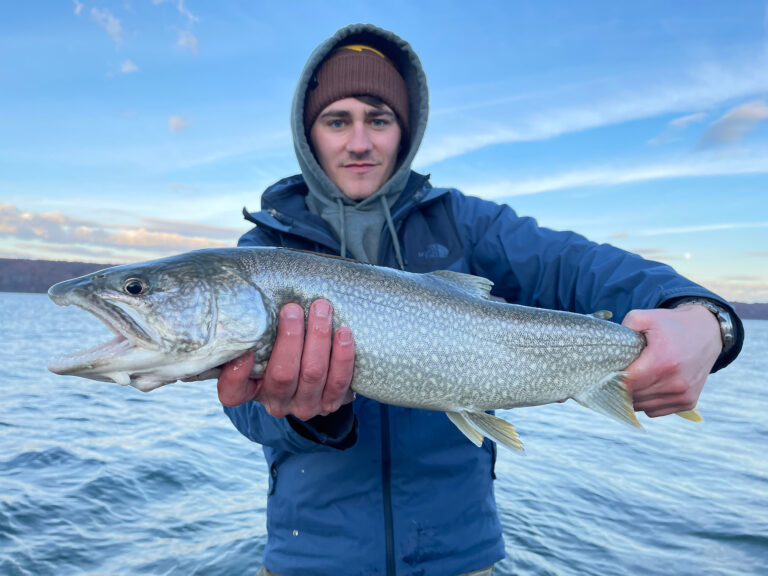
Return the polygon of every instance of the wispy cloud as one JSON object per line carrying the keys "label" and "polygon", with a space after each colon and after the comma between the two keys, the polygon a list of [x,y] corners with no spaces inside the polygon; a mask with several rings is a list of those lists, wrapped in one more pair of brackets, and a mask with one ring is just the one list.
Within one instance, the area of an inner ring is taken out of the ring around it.
{"label": "wispy cloud", "polygon": [[242,230],[230,227],[209,225],[193,222],[184,222],[171,220],[145,217],[141,219],[143,226],[149,229],[160,232],[166,232],[188,236],[203,236],[207,238],[214,238],[226,240],[232,242],[242,234]]}
{"label": "wispy cloud", "polygon": [[80,2],[77,0],[73,0],[74,6],[74,14],[76,15],[80,15],[84,6],[82,2]]}
{"label": "wispy cloud", "polygon": [[198,55],[198,41],[196,36],[192,32],[188,31],[180,31],[178,37],[177,46],[182,49],[193,53]]}
{"label": "wispy cloud", "polygon": [[124,74],[130,74],[138,71],[140,69],[130,60],[125,60],[121,66],[121,72]]}
{"label": "wispy cloud", "polygon": [[669,126],[676,128],[684,128],[693,123],[697,123],[702,121],[706,118],[707,114],[705,113],[695,113],[676,118],[669,122]]}
{"label": "wispy cloud", "polygon": [[659,248],[636,248],[631,251],[640,255],[647,259],[662,261],[682,261],[688,259],[689,255],[672,253],[665,249]]}
{"label": "wispy cloud", "polygon": [[691,124],[702,122],[707,117],[707,113],[698,113],[690,114],[676,118],[670,121],[662,133],[648,141],[649,145],[655,146],[675,141],[680,139],[684,130]]}
{"label": "wispy cloud", "polygon": [[759,122],[768,118],[768,105],[762,101],[753,101],[738,106],[730,110],[712,124],[702,136],[699,143],[699,149],[740,142]]}
{"label": "wispy cloud", "polygon": [[459,187],[474,195],[489,199],[497,199],[515,196],[541,193],[561,189],[567,189],[588,186],[612,186],[636,182],[676,178],[742,174],[768,174],[768,150],[742,156],[713,156],[689,158],[675,163],[664,163],[618,166],[598,166],[588,169],[514,181],[507,180],[481,184],[474,181],[461,183]]}
{"label": "wispy cloud", "polygon": [[[245,134],[226,132],[212,136],[200,135],[182,143],[183,147],[172,150],[162,142],[149,141],[131,145],[116,141],[104,141],[97,144],[85,143],[75,151],[68,148],[41,143],[33,150],[0,144],[0,157],[7,163],[45,162],[61,166],[87,167],[124,169],[128,167],[143,171],[162,172],[184,170],[227,162],[246,157],[256,159],[252,170],[271,182],[283,176],[286,172],[296,170],[296,162],[291,143],[291,134],[287,128],[270,129],[264,127]],[[195,122],[178,115],[172,117],[153,117],[154,122],[167,123],[170,133],[191,126]],[[179,176],[170,174],[171,179]],[[4,176],[0,170],[0,179]]]}
{"label": "wispy cloud", "polygon": [[757,302],[768,302],[768,282],[763,278],[751,280],[738,279],[738,277],[704,278],[691,277],[691,279],[703,285],[709,289],[721,295],[730,301],[750,303]]}
{"label": "wispy cloud", "polygon": [[189,122],[180,116],[170,116],[168,123],[169,130],[175,133],[182,131],[189,127]]}
{"label": "wispy cloud", "polygon": [[173,193],[195,191],[199,188],[196,185],[179,182],[168,182],[168,188],[169,192]]}
{"label": "wispy cloud", "polygon": [[[51,259],[51,255],[55,254],[57,255],[61,254],[69,256],[74,255],[78,255],[88,259],[98,259],[102,261],[112,258],[114,263],[123,261],[118,252],[113,249],[96,248],[74,245],[58,245],[44,244],[40,242],[16,242],[17,250],[12,257],[19,258],[26,258],[41,252],[43,255],[43,259]],[[43,253],[41,249],[45,249]]]}
{"label": "wispy cloud", "polygon": [[748,61],[701,65],[685,77],[672,83],[650,82],[644,79],[618,89],[605,89],[602,85],[582,90],[572,89],[560,95],[561,101],[522,103],[512,109],[520,110],[515,117],[504,119],[508,113],[509,105],[491,106],[487,112],[494,120],[485,124],[475,121],[467,126],[451,118],[442,118],[439,127],[433,123],[416,160],[416,165],[420,168],[491,145],[514,142],[536,141],[576,132],[647,118],[696,110],[708,110],[729,100],[749,98],[768,91],[768,54],[762,54]]}
{"label": "wispy cloud", "polygon": [[720,231],[768,228],[768,221],[759,221],[755,222],[743,222],[735,223],[731,222],[706,224],[702,225],[671,227],[642,230],[634,233],[636,236],[660,236],[667,235],[686,234],[699,232]]}
{"label": "wispy cloud", "polygon": [[201,236],[189,237],[177,233],[155,232],[142,228],[135,230],[124,230],[105,235],[101,229],[77,228],[75,232],[75,237],[79,242],[101,244],[106,240],[111,245],[160,249],[167,251],[188,250],[200,248],[231,246],[231,242],[220,242]]}
{"label": "wispy cloud", "polygon": [[167,3],[174,3],[178,12],[187,18],[191,22],[198,22],[199,18],[194,15],[186,8],[184,0],[153,0],[153,4],[157,5]]}
{"label": "wispy cloud", "polygon": [[91,16],[93,20],[107,32],[118,46],[122,41],[122,29],[120,21],[112,13],[109,9],[91,8]]}
{"label": "wispy cloud", "polygon": [[146,252],[168,254],[180,251],[202,248],[232,246],[240,231],[222,227],[150,218],[144,219],[141,225],[121,225],[111,226],[93,221],[68,216],[60,211],[45,213],[23,211],[11,204],[0,204],[0,235],[27,241],[44,242],[64,251],[63,246],[76,245],[92,249],[99,247],[130,248]]}

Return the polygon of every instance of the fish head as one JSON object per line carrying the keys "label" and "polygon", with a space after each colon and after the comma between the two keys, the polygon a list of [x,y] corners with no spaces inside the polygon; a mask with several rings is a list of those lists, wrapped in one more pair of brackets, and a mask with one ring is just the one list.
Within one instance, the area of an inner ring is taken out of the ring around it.
{"label": "fish head", "polygon": [[259,288],[251,282],[236,260],[203,250],[148,262],[114,267],[53,285],[47,293],[57,305],[75,305],[98,317],[116,336],[109,341],[89,349],[55,358],[47,366],[52,372],[133,386],[145,391],[182,379],[192,379],[249,350],[271,348],[276,323],[274,307]]}

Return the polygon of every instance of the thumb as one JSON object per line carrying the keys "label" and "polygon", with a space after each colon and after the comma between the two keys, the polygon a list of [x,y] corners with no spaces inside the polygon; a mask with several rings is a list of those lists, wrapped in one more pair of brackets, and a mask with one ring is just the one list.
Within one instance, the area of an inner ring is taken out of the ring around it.
{"label": "thumb", "polygon": [[255,398],[258,391],[258,387],[257,382],[250,379],[249,376],[253,363],[253,353],[247,353],[223,365],[217,383],[217,389],[220,402],[226,406],[235,406],[249,401]]}
{"label": "thumb", "polygon": [[643,333],[652,327],[656,313],[656,310],[632,310],[627,313],[622,322],[622,325],[635,331]]}
{"label": "thumb", "polygon": [[[626,368],[627,376],[624,380],[634,394],[654,384],[656,380],[656,376],[653,369],[655,364],[653,348],[649,344],[646,338],[646,346],[643,350],[638,358]],[[656,313],[652,310],[633,310],[628,313],[622,322],[623,326],[645,335],[648,332],[653,329]]]}

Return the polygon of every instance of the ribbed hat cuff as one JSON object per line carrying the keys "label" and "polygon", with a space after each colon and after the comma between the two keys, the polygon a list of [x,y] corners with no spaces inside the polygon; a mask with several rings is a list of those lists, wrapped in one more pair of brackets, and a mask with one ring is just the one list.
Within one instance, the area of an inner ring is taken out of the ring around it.
{"label": "ribbed hat cuff", "polygon": [[388,59],[368,50],[356,51],[340,49],[321,65],[316,73],[316,85],[307,91],[304,113],[305,127],[308,132],[324,108],[335,101],[352,96],[369,95],[378,97],[396,113],[406,133],[409,129],[408,93],[405,81],[394,66]]}

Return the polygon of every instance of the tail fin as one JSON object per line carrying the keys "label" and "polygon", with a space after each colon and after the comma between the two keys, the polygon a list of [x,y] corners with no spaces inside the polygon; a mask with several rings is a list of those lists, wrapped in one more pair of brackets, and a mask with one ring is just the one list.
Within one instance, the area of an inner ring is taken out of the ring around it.
{"label": "tail fin", "polygon": [[623,380],[625,373],[618,372],[609,375],[595,386],[573,397],[580,404],[595,411],[639,428],[643,428],[635,415],[631,395]]}
{"label": "tail fin", "polygon": [[703,420],[702,416],[696,408],[686,411],[678,412],[675,414],[687,420],[694,422],[702,422]]}
{"label": "tail fin", "polygon": [[[634,413],[631,395],[623,381],[624,373],[615,373],[608,376],[596,386],[572,398],[582,405],[603,414],[628,423],[635,427],[642,428]],[[693,410],[677,412],[678,416],[693,422],[700,422],[704,419],[695,407]]]}

